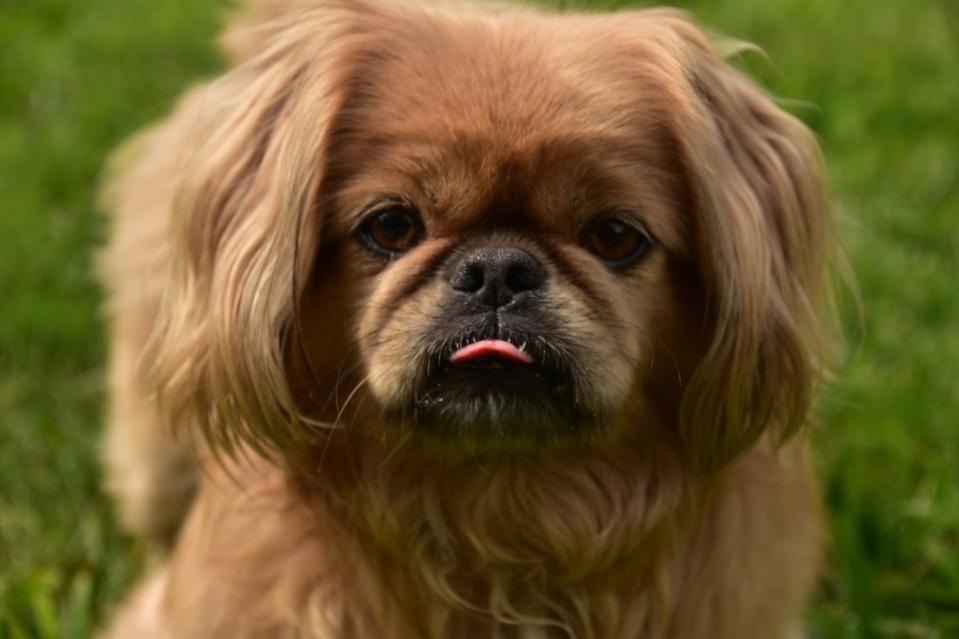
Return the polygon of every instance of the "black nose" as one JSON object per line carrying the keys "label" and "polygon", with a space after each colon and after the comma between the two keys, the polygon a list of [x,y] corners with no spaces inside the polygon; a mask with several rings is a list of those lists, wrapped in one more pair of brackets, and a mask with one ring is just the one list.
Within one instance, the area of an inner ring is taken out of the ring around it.
{"label": "black nose", "polygon": [[502,247],[483,247],[472,251],[463,256],[450,273],[449,284],[454,290],[469,294],[474,299],[488,306],[496,308],[506,305],[521,293],[539,289],[544,282],[545,273],[537,260],[527,252],[516,248]]}

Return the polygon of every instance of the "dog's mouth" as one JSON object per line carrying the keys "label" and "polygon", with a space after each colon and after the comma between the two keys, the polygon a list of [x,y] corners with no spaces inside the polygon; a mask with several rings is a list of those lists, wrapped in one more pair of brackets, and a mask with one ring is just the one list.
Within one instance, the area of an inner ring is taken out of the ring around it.
{"label": "dog's mouth", "polygon": [[535,363],[533,357],[526,352],[523,347],[518,347],[510,342],[499,339],[482,339],[474,342],[460,348],[451,354],[448,361],[453,364],[459,366],[472,362],[483,362],[489,359],[492,365],[497,365],[502,361],[529,365]]}
{"label": "dog's mouth", "polygon": [[578,402],[573,365],[557,348],[550,349],[541,336],[514,335],[506,337],[499,335],[479,335],[436,349],[427,366],[427,374],[413,401],[413,420],[417,428],[430,434],[469,447],[513,447],[567,439],[582,434],[591,420]]}
{"label": "dog's mouth", "polygon": [[430,372],[418,403],[421,410],[435,403],[442,405],[459,402],[489,404],[489,408],[505,419],[510,416],[510,408],[527,404],[538,411],[551,402],[552,396],[567,386],[563,370],[530,353],[528,345],[518,345],[504,339],[479,339],[455,350]]}

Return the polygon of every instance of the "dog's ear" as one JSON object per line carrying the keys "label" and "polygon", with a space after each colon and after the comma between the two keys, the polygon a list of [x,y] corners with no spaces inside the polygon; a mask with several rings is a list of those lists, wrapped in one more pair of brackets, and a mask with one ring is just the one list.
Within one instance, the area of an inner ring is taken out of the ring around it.
{"label": "dog's ear", "polygon": [[328,22],[330,18],[335,18],[339,3],[347,11],[349,0],[328,0],[322,3],[311,0],[240,0],[239,4],[229,12],[228,19],[229,26],[218,39],[219,48],[231,65],[238,65],[261,53],[272,44],[278,43],[282,39],[286,39],[292,28],[299,24],[307,23],[320,14]]}
{"label": "dog's ear", "polygon": [[809,129],[776,105],[743,75],[728,65],[703,33],[678,13],[652,13],[662,51],[673,60],[676,135],[693,198],[691,217],[697,265],[706,297],[705,353],[684,390],[679,414],[683,441],[693,462],[705,468],[715,468],[743,452],[769,430],[780,442],[796,431],[806,419],[815,382],[822,373],[823,340],[820,315],[828,288],[827,264],[831,250],[831,218],[818,147]]}
{"label": "dog's ear", "polygon": [[225,35],[227,53],[237,65],[216,80],[191,92],[168,120],[147,137],[169,146],[173,139],[182,158],[179,182],[171,205],[170,260],[172,269],[150,354],[160,404],[174,423],[197,425],[210,442],[228,453],[241,441],[264,451],[290,449],[304,433],[284,372],[284,341],[289,339],[296,303],[319,243],[323,215],[319,205],[329,134],[343,105],[356,44],[351,10],[317,6],[285,13],[254,10]]}

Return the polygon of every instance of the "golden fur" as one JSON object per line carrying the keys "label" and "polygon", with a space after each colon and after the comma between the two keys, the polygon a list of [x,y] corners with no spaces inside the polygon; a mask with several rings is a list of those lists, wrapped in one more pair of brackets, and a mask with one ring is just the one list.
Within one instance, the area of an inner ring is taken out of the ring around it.
{"label": "golden fur", "polygon": [[[772,639],[798,636],[801,610],[815,576],[820,538],[818,504],[807,454],[799,437],[822,366],[821,320],[832,222],[811,134],[723,61],[704,34],[677,11],[649,10],[606,15],[542,13],[531,9],[337,0],[255,2],[236,18],[222,41],[230,67],[222,76],[189,92],[169,118],[143,133],[119,154],[103,198],[114,227],[101,263],[112,327],[112,400],[106,444],[108,484],[128,528],[169,548],[167,560],[114,616],[106,637],[499,638]],[[426,366],[421,346],[447,295],[435,263],[473,246],[491,242],[521,248],[543,263],[549,283],[543,298],[578,369],[576,396],[603,420],[603,428],[585,439],[498,446],[437,444],[389,412],[420,383]],[[604,268],[574,241],[584,221],[608,202],[632,204],[658,243],[640,267],[623,274]],[[349,236],[366,201],[385,192],[416,201],[430,232],[419,246],[388,265],[374,260]]]}

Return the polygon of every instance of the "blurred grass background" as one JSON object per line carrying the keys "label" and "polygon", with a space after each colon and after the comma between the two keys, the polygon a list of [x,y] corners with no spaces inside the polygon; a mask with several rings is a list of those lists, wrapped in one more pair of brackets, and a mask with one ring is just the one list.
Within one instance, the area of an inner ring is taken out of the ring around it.
{"label": "blurred grass background", "polygon": [[[809,623],[820,638],[959,638],[959,4],[953,0],[898,1],[836,0],[694,0],[681,4],[717,32],[758,43],[770,58],[748,55],[740,62],[778,94],[804,102],[792,109],[821,136],[844,234],[859,283],[866,320],[853,334],[850,354],[837,385],[820,402],[823,427],[814,434],[832,531],[828,563]],[[132,131],[163,114],[190,80],[216,72],[219,62],[211,46],[223,0],[0,0],[0,587],[0,638],[85,638],[140,571],[144,550],[117,530],[110,506],[100,494],[97,449],[103,399],[104,339],[98,313],[99,293],[91,275],[91,254],[105,231],[92,203],[105,156]]]}

